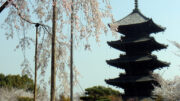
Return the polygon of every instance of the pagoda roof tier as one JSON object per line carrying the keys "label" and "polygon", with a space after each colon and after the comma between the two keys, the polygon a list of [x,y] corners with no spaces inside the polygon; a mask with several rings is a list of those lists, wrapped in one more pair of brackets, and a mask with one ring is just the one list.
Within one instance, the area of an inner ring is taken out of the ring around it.
{"label": "pagoda roof tier", "polygon": [[110,65],[118,68],[125,69],[129,68],[128,67],[140,69],[141,68],[147,68],[153,70],[157,68],[169,66],[169,63],[164,62],[157,60],[157,57],[153,55],[152,57],[152,55],[140,56],[131,56],[123,55],[125,56],[120,56],[120,58],[109,60],[105,61]]}
{"label": "pagoda roof tier", "polygon": [[131,51],[133,50],[137,52],[143,50],[141,51],[151,52],[155,50],[159,50],[162,49],[167,48],[167,45],[161,44],[155,41],[156,40],[152,37],[144,37],[136,38],[132,37],[134,38],[124,38],[120,40],[116,41],[107,42],[109,46],[110,46],[116,49],[123,51]]}
{"label": "pagoda roof tier", "polygon": [[160,26],[160,25],[155,24],[152,19],[146,17],[137,9],[135,9],[134,11],[124,18],[118,21],[114,22],[110,24],[109,25],[110,28],[115,31],[119,32],[123,34],[127,34],[129,33],[136,32],[136,34],[140,32],[156,33],[157,32],[164,31],[165,29],[165,28]]}
{"label": "pagoda roof tier", "polygon": [[[125,76],[121,76],[117,78],[105,80],[105,82],[111,85],[124,88],[129,86],[134,85],[134,86],[137,85],[144,84],[144,83],[152,85],[150,84],[153,83],[157,83],[155,79],[151,76],[150,75],[144,76],[131,76],[123,75]],[[151,82],[152,83],[147,83],[147,82]]]}

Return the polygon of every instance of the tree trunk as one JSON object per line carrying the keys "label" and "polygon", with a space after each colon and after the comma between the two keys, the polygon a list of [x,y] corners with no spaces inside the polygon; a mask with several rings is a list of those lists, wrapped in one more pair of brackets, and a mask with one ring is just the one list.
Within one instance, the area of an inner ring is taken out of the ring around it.
{"label": "tree trunk", "polygon": [[51,94],[50,101],[55,101],[55,95],[56,81],[56,17],[57,13],[56,15],[57,11],[56,4],[56,0],[53,0],[53,12],[52,27],[52,51],[51,55],[52,53],[51,62]]}
{"label": "tree trunk", "polygon": [[70,39],[71,44],[70,55],[70,101],[73,101],[73,38],[74,24],[74,0],[72,0],[71,9],[71,41]]}
{"label": "tree trunk", "polygon": [[36,29],[36,37],[35,50],[35,73],[34,80],[35,78],[34,91],[34,101],[36,101],[37,89],[37,65],[38,55],[37,57],[38,53],[37,55],[38,49],[37,51],[38,47],[38,30],[39,24],[38,23],[35,25]]}

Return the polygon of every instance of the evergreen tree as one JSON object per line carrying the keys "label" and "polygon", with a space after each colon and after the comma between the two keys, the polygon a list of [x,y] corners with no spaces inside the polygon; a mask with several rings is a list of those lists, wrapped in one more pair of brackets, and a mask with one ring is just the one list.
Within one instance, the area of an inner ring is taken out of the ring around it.
{"label": "evergreen tree", "polygon": [[115,90],[114,90],[111,88],[109,88],[101,86],[96,86],[89,88],[85,89],[85,96],[81,96],[80,99],[86,101],[113,101],[113,99],[118,99],[116,98],[120,99],[118,101],[121,99],[120,95],[121,95],[119,91]]}
{"label": "evergreen tree", "polygon": [[9,75],[5,76],[4,74],[0,74],[0,88],[5,88],[12,89],[10,88],[24,89],[29,91],[33,91],[33,80],[26,75],[21,76],[19,75]]}

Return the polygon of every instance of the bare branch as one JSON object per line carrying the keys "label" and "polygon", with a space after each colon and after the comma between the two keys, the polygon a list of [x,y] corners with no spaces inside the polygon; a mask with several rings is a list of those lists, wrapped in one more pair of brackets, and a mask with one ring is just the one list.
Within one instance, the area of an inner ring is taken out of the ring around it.
{"label": "bare branch", "polygon": [[18,7],[15,3],[12,3],[13,7],[15,7],[17,9],[19,17],[23,20],[31,24],[37,25],[35,24],[37,24],[41,26],[50,34],[51,34],[48,29],[51,28],[49,26],[41,23],[34,22],[28,19],[25,18],[25,16],[24,18],[20,12],[19,8]]}

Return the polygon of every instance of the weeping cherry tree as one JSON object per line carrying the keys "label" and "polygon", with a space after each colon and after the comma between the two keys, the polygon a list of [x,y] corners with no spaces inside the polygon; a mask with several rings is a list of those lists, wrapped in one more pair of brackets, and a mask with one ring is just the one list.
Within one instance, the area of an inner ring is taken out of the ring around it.
{"label": "weeping cherry tree", "polygon": [[[98,43],[99,41],[100,34],[107,33],[108,30],[106,24],[103,23],[103,18],[109,18],[113,20],[111,12],[111,8],[109,0],[74,0],[72,4],[72,1],[73,0],[59,0],[55,1],[51,0],[13,0],[13,5],[8,7],[8,14],[2,25],[1,23],[1,28],[7,29],[5,34],[8,39],[15,37],[19,39],[19,43],[17,44],[16,49],[21,49],[23,53],[24,59],[21,65],[23,68],[22,73],[32,75],[32,69],[30,65],[30,62],[25,52],[35,44],[35,37],[31,34],[34,27],[33,22],[38,22],[46,26],[39,26],[39,33],[38,38],[39,36],[38,50],[37,55],[38,53],[38,59],[37,66],[40,71],[39,78],[40,76],[40,81],[43,86],[47,86],[46,82],[44,78],[47,74],[51,58],[51,45],[52,39],[51,41],[52,36],[51,29],[53,13],[53,5],[56,5],[57,9],[56,21],[57,25],[56,29],[56,38],[54,39],[56,43],[55,47],[56,53],[55,52],[56,63],[56,67],[57,77],[58,85],[56,89],[59,93],[63,93],[68,96],[70,91],[69,80],[69,73],[66,67],[70,67],[70,49],[71,45],[70,42],[71,29],[73,29],[74,44],[73,48],[81,45],[85,47],[85,49],[90,49],[90,43],[88,39],[91,37],[95,38]],[[77,77],[79,74],[75,65],[73,65],[74,79],[74,84],[78,83]],[[72,6],[73,4],[73,19],[71,18],[72,10]],[[2,4],[7,0],[0,0],[0,3]],[[71,20],[73,20],[73,26],[71,26]]]}

